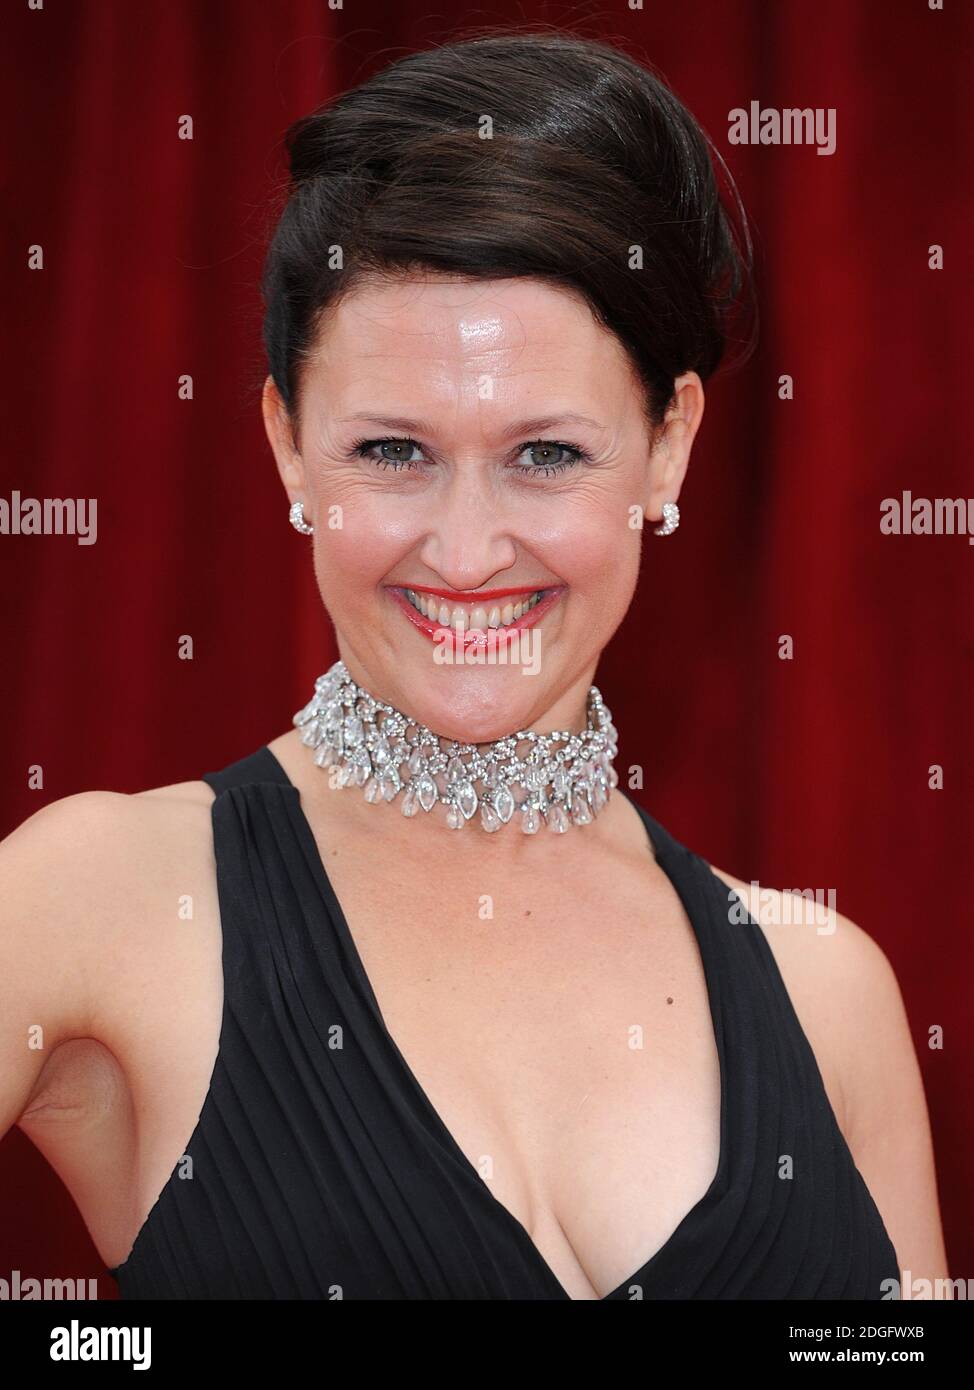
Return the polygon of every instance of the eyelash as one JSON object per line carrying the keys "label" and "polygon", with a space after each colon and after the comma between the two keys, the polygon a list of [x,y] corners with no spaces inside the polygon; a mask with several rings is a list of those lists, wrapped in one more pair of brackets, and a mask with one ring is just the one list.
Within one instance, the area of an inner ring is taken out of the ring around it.
{"label": "eyelash", "polygon": [[[541,447],[559,448],[574,456],[570,460],[555,464],[531,465],[516,465],[515,469],[525,475],[550,476],[563,472],[581,462],[591,462],[593,456],[586,450],[570,442],[544,439],[538,439],[523,443],[518,450],[519,455],[526,450]],[[421,445],[410,437],[384,436],[373,438],[364,438],[356,441],[349,451],[348,457],[368,458],[369,451],[376,446],[386,443],[397,443],[410,444],[413,448],[422,449]],[[418,466],[416,461],[377,458],[370,460],[385,470],[401,471]]]}

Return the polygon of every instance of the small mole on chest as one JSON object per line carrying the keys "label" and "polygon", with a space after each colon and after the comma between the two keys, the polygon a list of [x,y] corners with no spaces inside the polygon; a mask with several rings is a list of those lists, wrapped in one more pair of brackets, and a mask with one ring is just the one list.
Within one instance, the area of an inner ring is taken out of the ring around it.
{"label": "small mole on chest", "polygon": [[667,1004],[672,1004],[673,1002],[673,998],[671,997],[667,997],[667,1001],[666,999]]}

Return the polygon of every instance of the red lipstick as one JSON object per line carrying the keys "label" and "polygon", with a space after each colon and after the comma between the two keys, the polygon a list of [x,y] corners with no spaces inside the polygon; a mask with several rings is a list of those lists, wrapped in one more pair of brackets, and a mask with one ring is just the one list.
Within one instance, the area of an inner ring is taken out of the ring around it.
{"label": "red lipstick", "polygon": [[550,587],[543,584],[485,590],[457,591],[413,584],[393,586],[401,590],[409,589],[417,593],[423,593],[466,604],[476,604],[483,601],[516,595],[530,595]]}
{"label": "red lipstick", "polygon": [[566,587],[561,585],[547,590],[537,604],[509,625],[493,628],[461,630],[432,620],[419,612],[405,596],[405,588],[471,605],[471,600],[539,592],[539,588],[517,588],[463,593],[412,585],[386,586],[391,599],[417,629],[431,641],[438,643],[449,649],[483,647],[488,650],[495,650],[509,643],[514,635],[536,625],[559,600]]}

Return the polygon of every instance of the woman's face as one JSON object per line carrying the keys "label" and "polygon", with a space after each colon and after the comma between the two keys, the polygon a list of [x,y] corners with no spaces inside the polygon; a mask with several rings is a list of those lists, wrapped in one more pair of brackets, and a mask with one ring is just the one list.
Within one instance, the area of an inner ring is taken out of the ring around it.
{"label": "woman's face", "polygon": [[683,416],[652,440],[640,387],[618,339],[598,326],[581,298],[530,279],[472,282],[434,276],[364,284],[339,304],[322,325],[314,356],[304,370],[299,431],[292,441],[272,382],[265,389],[265,420],[289,499],[304,501],[320,594],[335,626],[340,656],[359,685],[448,738],[483,743],[522,728],[580,727],[598,657],[628,609],[636,581],[642,533],[634,517],[658,518],[664,500],[675,500],[703,403],[698,376],[681,377]]}

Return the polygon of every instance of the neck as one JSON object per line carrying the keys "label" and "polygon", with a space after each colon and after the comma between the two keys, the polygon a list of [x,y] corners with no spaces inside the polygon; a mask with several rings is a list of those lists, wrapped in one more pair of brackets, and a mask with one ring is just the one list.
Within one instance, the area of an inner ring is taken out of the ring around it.
{"label": "neck", "polygon": [[575,728],[522,729],[489,743],[464,744],[444,739],[355,684],[341,661],[316,681],[313,699],[293,717],[304,744],[314,750],[314,761],[329,774],[330,784],[350,792],[358,789],[374,811],[397,809],[403,819],[414,821],[434,817],[455,834],[465,831],[468,836],[557,835],[591,825],[607,803],[616,779],[610,762],[616,751],[616,732],[596,687],[589,690],[585,713]]}

